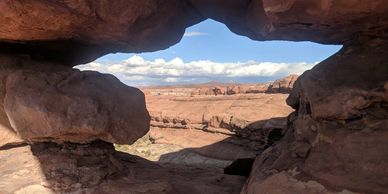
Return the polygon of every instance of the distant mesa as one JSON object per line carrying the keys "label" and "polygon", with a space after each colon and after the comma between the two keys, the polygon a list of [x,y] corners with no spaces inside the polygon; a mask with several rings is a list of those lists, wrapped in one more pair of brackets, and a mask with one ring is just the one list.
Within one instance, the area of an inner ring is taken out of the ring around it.
{"label": "distant mesa", "polygon": [[177,96],[206,96],[229,95],[244,94],[267,93],[290,93],[293,87],[294,83],[297,79],[299,75],[293,74],[286,77],[277,80],[272,83],[258,83],[252,84],[230,83],[224,83],[213,81],[208,82],[199,84],[177,85],[173,86],[157,86],[143,87],[141,88],[144,93],[148,95],[154,95]]}

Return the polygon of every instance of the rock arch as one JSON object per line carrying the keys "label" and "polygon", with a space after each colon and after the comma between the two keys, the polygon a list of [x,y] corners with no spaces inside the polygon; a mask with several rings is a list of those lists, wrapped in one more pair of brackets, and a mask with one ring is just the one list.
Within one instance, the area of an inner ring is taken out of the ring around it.
{"label": "rock arch", "polygon": [[[287,101],[296,111],[289,116],[289,128],[280,144],[272,146],[257,158],[248,182],[242,192],[251,194],[267,192],[302,193],[333,193],[345,190],[369,193],[384,193],[388,191],[387,169],[388,153],[386,148],[388,139],[388,5],[385,0],[366,1],[356,0],[232,0],[228,1],[216,0],[104,0],[62,1],[40,0],[31,1],[16,0],[0,2],[0,46],[1,82],[0,86],[2,107],[0,113],[2,126],[0,133],[1,145],[11,145],[24,141],[31,143],[46,141],[61,143],[68,141],[82,143],[100,139],[113,143],[125,141],[131,142],[145,132],[149,119],[147,111],[141,105],[133,110],[130,103],[124,107],[110,108],[115,96],[119,97],[131,90],[127,96],[136,104],[144,98],[136,89],[126,88],[110,76],[72,70],[73,66],[91,61],[105,54],[115,52],[138,52],[159,50],[178,43],[187,27],[209,18],[225,23],[232,32],[257,40],[269,40],[312,41],[324,44],[344,44],[344,49],[301,76]],[[129,124],[120,119],[120,108],[142,118],[138,125],[144,130],[140,132],[134,131],[130,137],[123,136],[120,130],[130,128]],[[96,127],[93,121],[94,115],[99,116],[108,115],[105,121]],[[103,90],[95,89],[116,86],[115,95],[106,95]],[[82,123],[72,119],[71,114],[85,114],[85,119]],[[38,90],[36,95],[21,94],[34,87]],[[115,165],[115,171],[121,171],[120,163],[113,159],[109,162]],[[43,131],[33,130],[24,133],[29,125]],[[85,130],[79,133],[73,131],[72,125]],[[85,84],[91,86],[86,91],[77,87]],[[63,102],[70,104],[67,108],[56,107]],[[89,103],[87,111],[80,108]],[[77,147],[71,154],[79,154]],[[40,95],[39,92],[47,92],[48,96]],[[112,129],[113,122],[120,125]],[[111,155],[109,151],[100,154]],[[58,126],[57,122],[65,124]]]}

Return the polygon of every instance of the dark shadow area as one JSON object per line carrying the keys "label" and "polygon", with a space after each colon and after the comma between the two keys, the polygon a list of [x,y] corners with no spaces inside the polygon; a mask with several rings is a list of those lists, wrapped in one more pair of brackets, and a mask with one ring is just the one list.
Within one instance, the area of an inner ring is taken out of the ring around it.
{"label": "dark shadow area", "polygon": [[[81,144],[64,142],[63,144],[49,143],[36,143],[32,145],[25,144],[14,146],[2,147],[0,154],[0,193],[7,193],[22,192],[29,193],[33,191],[37,193],[67,193],[71,192],[92,193],[169,193],[208,194],[239,194],[251,170],[255,157],[267,147],[261,142],[271,142],[276,143],[282,136],[278,128],[263,130],[264,126],[269,125],[272,119],[252,123],[241,130],[252,130],[253,126],[263,126],[258,130],[262,130],[263,137],[266,141],[254,141],[236,136],[232,136],[221,141],[197,148],[187,148],[175,153],[170,153],[162,155],[159,162],[152,162],[140,157],[121,152],[115,150],[113,144],[101,141],[97,141],[86,144]],[[193,141],[199,137],[193,137]]]}
{"label": "dark shadow area", "polygon": [[237,175],[247,177],[250,175],[255,158],[243,158],[235,160],[232,164],[231,164],[225,168],[224,169],[224,173],[230,175]]}
{"label": "dark shadow area", "polygon": [[14,54],[14,53],[23,54],[30,57],[35,60],[40,61],[51,61],[59,63],[64,65],[71,66],[78,64],[86,63],[96,59],[100,56],[108,53],[113,51],[122,49],[122,46],[116,45],[102,46],[89,44],[79,41],[68,39],[59,39],[61,40],[41,41],[25,41],[3,42],[0,43],[0,52]]}
{"label": "dark shadow area", "polygon": [[[235,132],[236,134],[220,141],[211,143],[211,144],[197,148],[186,148],[177,152],[168,153],[160,156],[159,163],[164,164],[172,163],[173,164],[179,164],[205,168],[217,168],[223,170],[225,174],[236,175],[248,177],[252,167],[255,157],[259,155],[267,148],[275,144],[283,138],[287,128],[287,118],[283,117],[279,118],[272,118],[272,119],[256,121],[249,124],[242,128],[231,125],[226,126],[230,130]],[[188,139],[185,141],[196,141],[195,139],[200,137],[192,137],[192,139]],[[169,142],[169,144],[179,145],[179,142]],[[158,140],[156,140],[155,144],[158,144]],[[248,138],[252,136],[252,140]]]}
{"label": "dark shadow area", "polygon": [[215,194],[219,193],[224,194],[239,194],[246,179],[238,176],[226,176],[220,173],[210,169],[206,170],[192,167],[176,165],[165,167],[137,156],[131,155],[126,153],[115,151],[112,144],[100,141],[97,141],[89,144],[84,144],[64,143],[60,145],[53,143],[39,143],[11,148],[0,152],[0,193],[13,193],[17,192],[28,193],[97,193],[101,194],[122,193],[164,193]]}
{"label": "dark shadow area", "polygon": [[26,146],[29,144],[25,143],[21,143],[19,144],[8,144],[0,147],[0,151],[5,150],[16,148]]}

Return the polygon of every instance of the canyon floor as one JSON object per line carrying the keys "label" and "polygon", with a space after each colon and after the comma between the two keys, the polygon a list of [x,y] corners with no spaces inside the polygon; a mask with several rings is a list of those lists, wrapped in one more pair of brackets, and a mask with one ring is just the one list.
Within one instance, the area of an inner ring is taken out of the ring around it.
{"label": "canyon floor", "polygon": [[[130,146],[116,145],[116,149],[125,152],[145,158],[163,165],[178,164],[192,166],[200,168],[211,168],[222,173],[223,168],[229,165],[235,160],[241,158],[253,158],[264,150],[269,143],[268,136],[274,129],[282,129],[286,127],[286,117],[292,112],[292,108],[286,105],[285,100],[289,94],[271,94],[267,93],[223,95],[193,95],[194,90],[196,94],[200,90],[192,86],[186,88],[182,87],[152,88],[143,89],[146,95],[146,104],[151,116],[151,128],[148,134]],[[266,129],[268,133],[264,134]]]}
{"label": "canyon floor", "polygon": [[131,193],[205,193],[224,194],[240,193],[248,177],[237,174],[224,174],[224,168],[232,164],[238,158],[254,158],[272,143],[276,141],[276,137],[269,137],[273,130],[286,128],[286,116],[293,110],[284,102],[288,94],[273,94],[259,93],[255,94],[239,93],[231,95],[224,94],[220,95],[204,94],[192,95],[193,91],[199,91],[193,86],[189,86],[194,88],[175,87],[151,89],[143,89],[145,94],[147,108],[151,117],[151,127],[148,133],[131,145],[114,144],[115,152],[110,144],[100,141],[85,145],[68,143],[61,145],[53,143],[40,143],[32,145],[23,144],[14,146],[10,145],[2,150],[0,157],[0,193],[71,193],[74,189],[86,193],[120,193],[124,191]]}
{"label": "canyon floor", "polygon": [[[150,116],[150,131],[131,145],[112,144],[102,141],[97,141],[87,144],[81,144],[66,142],[62,144],[43,142],[32,145],[24,144],[8,144],[0,149],[0,193],[71,193],[76,190],[82,193],[119,193],[123,191],[131,193],[208,193],[221,194],[240,193],[247,179],[254,158],[266,148],[270,146],[282,136],[282,130],[286,128],[287,116],[293,110],[284,102],[289,94],[273,93],[264,93],[270,84],[255,84],[251,85],[210,83],[198,85],[167,87],[141,88],[145,95],[145,103]],[[249,169],[233,169],[225,175],[224,169],[232,164],[235,160],[250,158]]]}

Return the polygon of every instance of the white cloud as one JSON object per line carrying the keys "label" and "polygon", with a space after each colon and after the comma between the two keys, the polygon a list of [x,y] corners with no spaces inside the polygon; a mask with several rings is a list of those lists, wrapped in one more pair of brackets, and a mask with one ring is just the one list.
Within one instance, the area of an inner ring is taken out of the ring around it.
{"label": "white cloud", "polygon": [[169,77],[168,77],[164,79],[165,81],[169,83],[176,82],[179,80],[177,78]]}
{"label": "white cloud", "polygon": [[257,79],[261,77],[265,77],[271,80],[290,74],[300,74],[307,70],[312,68],[316,63],[311,64],[302,62],[300,63],[286,63],[258,62],[254,61],[230,63],[221,63],[208,60],[204,60],[185,62],[182,59],[178,58],[168,61],[161,59],[157,59],[152,61],[148,61],[137,55],[135,55],[126,60],[114,63],[111,62],[105,63],[94,62],[76,67],[82,70],[92,70],[106,73],[110,73],[115,75],[124,82],[130,85],[148,85],[163,84],[177,82],[197,82],[211,80],[235,80],[250,79],[257,82]]}
{"label": "white cloud", "polygon": [[207,33],[195,31],[190,31],[192,32],[186,32],[184,33],[184,37],[188,37],[199,36],[209,35]]}

